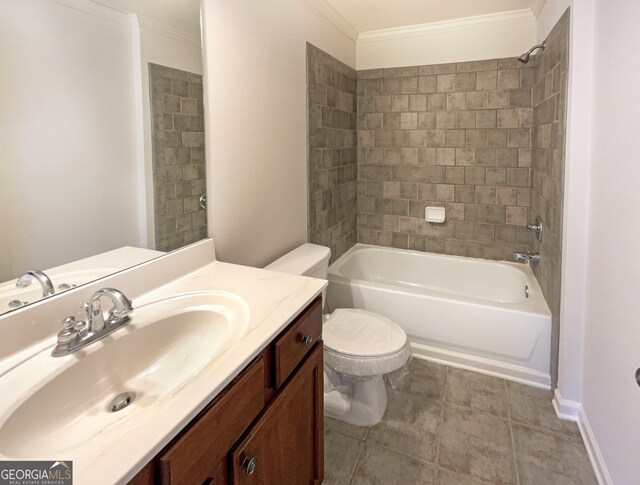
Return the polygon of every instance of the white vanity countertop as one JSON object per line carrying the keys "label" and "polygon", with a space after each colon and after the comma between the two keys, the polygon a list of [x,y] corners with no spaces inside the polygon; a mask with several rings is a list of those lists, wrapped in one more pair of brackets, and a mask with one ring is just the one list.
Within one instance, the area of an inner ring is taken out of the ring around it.
{"label": "white vanity countertop", "polygon": [[[145,409],[135,409],[135,402],[128,408],[114,415],[114,421],[97,435],[71,445],[64,445],[65,433],[59,433],[60,445],[47,456],[28,456],[30,460],[73,460],[74,483],[96,485],[103,484],[126,483],[150,460],[246,367],[274,337],[288,325],[301,310],[318,296],[326,285],[327,281],[218,262],[214,262],[155,290],[134,299],[134,324],[136,306],[181,294],[205,291],[226,291],[237,295],[245,300],[249,308],[248,328],[242,337],[176,390],[172,396],[161,399]],[[0,429],[24,399],[41,387],[43,365],[49,369],[47,381],[82,357],[82,352],[59,358],[52,358],[48,348],[0,378],[0,393],[3,397],[0,407]],[[0,460],[8,460],[17,458],[3,455],[0,448]],[[104,344],[98,341],[86,348],[89,353],[92,346]],[[135,418],[127,419],[128,412],[135,413]],[[73,395],[69,395],[69,401],[73,402]]]}

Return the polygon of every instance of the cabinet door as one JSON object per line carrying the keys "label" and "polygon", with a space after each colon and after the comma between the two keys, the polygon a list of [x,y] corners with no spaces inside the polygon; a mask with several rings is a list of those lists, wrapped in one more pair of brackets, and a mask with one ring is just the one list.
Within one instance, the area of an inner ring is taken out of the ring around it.
{"label": "cabinet door", "polygon": [[255,484],[292,485],[321,484],[323,477],[323,386],[322,342],[319,342],[300,369],[289,380],[254,424],[245,438],[237,445],[232,454],[232,483],[237,484]]}
{"label": "cabinet door", "polygon": [[199,485],[203,483],[219,485],[226,483],[228,453],[232,447],[259,414],[264,406],[264,395],[265,371],[264,358],[260,357],[232,383],[214,403],[188,426],[181,436],[159,455],[159,460],[161,483],[168,485]]}

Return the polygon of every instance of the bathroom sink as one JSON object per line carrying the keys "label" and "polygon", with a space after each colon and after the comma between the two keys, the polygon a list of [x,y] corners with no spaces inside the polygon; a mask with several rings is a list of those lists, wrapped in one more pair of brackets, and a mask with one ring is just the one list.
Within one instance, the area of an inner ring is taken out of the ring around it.
{"label": "bathroom sink", "polygon": [[[51,357],[49,353],[38,356],[44,366],[53,367],[53,371],[44,368],[40,381],[0,419],[0,454],[17,459],[45,455],[58,456],[68,448],[81,445],[97,435],[115,427],[123,420],[136,419],[137,414],[155,406],[168,406],[172,399],[179,399],[179,389],[226,350],[246,332],[249,316],[248,306],[242,298],[227,292],[200,292],[181,295],[134,307],[133,322],[105,338],[73,354],[59,358]],[[126,392],[126,398],[118,401],[119,411],[112,411],[111,406],[115,397]]]}

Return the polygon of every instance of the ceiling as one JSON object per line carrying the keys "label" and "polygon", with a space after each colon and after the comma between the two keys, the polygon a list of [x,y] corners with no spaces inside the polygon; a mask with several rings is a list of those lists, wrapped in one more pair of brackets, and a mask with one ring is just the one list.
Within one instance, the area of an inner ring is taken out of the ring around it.
{"label": "ceiling", "polygon": [[[526,9],[536,10],[545,0],[324,0],[335,10],[358,32],[409,26],[508,11]],[[200,37],[199,12],[200,0],[92,0],[95,2],[125,13],[136,13],[196,37]]]}
{"label": "ceiling", "polygon": [[[545,0],[323,0],[336,11],[359,33],[375,30],[416,25],[516,10],[529,9],[536,11]],[[200,0],[91,0],[95,2],[122,12],[133,13],[151,19],[198,38],[200,37],[200,21],[199,14]]]}
{"label": "ceiling", "polygon": [[139,15],[156,21],[185,33],[200,38],[200,0],[92,0],[92,1],[119,11],[129,13],[135,13]]}
{"label": "ceiling", "polygon": [[422,24],[501,12],[525,9],[536,9],[545,0],[326,0],[339,14],[359,32]]}

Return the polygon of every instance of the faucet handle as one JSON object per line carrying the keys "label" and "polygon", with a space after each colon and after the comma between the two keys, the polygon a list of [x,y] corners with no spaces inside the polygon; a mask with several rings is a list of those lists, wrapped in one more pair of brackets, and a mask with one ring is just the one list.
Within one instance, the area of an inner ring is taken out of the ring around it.
{"label": "faucet handle", "polygon": [[88,325],[87,321],[83,320],[75,320],[74,318],[75,321],[73,326],[80,336],[82,336],[86,334],[88,329]]}
{"label": "faucet handle", "polygon": [[112,323],[117,321],[121,319],[121,312],[114,306],[108,310],[108,323]]}
{"label": "faucet handle", "polygon": [[535,217],[535,222],[532,224],[528,224],[527,227],[527,231],[529,232],[533,232],[535,233],[535,237],[538,242],[540,242],[542,238],[542,221],[539,215]]}
{"label": "faucet handle", "polygon": [[78,322],[77,322],[75,316],[71,316],[66,318],[63,322],[63,328],[58,332],[57,337],[57,342],[60,344],[68,343],[76,340],[80,333],[76,327]]}

